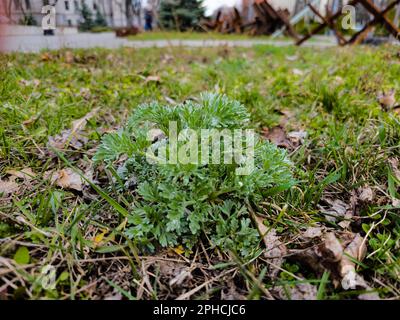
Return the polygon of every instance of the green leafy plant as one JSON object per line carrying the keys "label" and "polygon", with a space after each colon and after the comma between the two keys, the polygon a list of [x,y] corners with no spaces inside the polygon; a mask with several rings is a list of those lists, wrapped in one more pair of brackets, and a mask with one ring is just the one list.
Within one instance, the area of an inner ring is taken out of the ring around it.
{"label": "green leafy plant", "polygon": [[[126,233],[137,245],[153,249],[157,243],[164,247],[183,245],[190,249],[202,235],[210,239],[212,245],[234,250],[246,256],[258,249],[259,236],[250,218],[248,205],[255,205],[266,197],[289,188],[295,183],[291,173],[291,162],[287,159],[286,152],[256,136],[254,147],[254,170],[247,175],[238,175],[236,170],[246,164],[236,160],[229,164],[215,164],[187,163],[167,164],[151,163],[146,157],[148,148],[158,151],[170,141],[170,123],[175,122],[179,130],[190,129],[200,134],[203,129],[232,130],[249,129],[249,114],[244,106],[222,95],[206,93],[201,95],[199,102],[189,101],[173,107],[165,106],[155,103],[142,105],[135,109],[126,126],[117,132],[105,135],[94,158],[95,162],[104,162],[118,174],[119,191],[124,192],[131,190],[136,199],[128,219],[129,225]],[[149,132],[156,130],[163,133],[149,139]],[[180,140],[178,147],[182,147],[186,143]],[[220,146],[225,150],[225,140]],[[120,158],[127,158],[122,165]],[[208,158],[212,156],[212,150],[209,150]],[[167,149],[168,155],[172,151]]]}
{"label": "green leafy plant", "polygon": [[173,30],[186,31],[198,27],[200,20],[204,15],[205,10],[203,6],[202,1],[196,0],[165,0],[161,2],[159,12],[159,18],[160,24],[163,28]]}
{"label": "green leafy plant", "polygon": [[82,20],[79,25],[79,29],[82,31],[87,31],[91,30],[94,26],[95,24],[93,20],[93,16],[92,12],[89,7],[85,2],[82,2],[82,7],[80,11],[80,12],[82,19]]}

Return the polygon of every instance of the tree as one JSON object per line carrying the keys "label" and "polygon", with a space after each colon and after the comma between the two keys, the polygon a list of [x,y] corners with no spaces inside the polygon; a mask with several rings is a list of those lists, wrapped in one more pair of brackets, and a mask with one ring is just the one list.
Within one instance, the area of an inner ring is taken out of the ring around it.
{"label": "tree", "polygon": [[161,26],[166,29],[175,29],[181,31],[185,31],[189,29],[192,29],[197,27],[201,19],[204,15],[204,8],[201,0],[163,0],[160,5],[159,14],[159,22]]}
{"label": "tree", "polygon": [[96,11],[96,17],[94,23],[97,27],[105,27],[107,26],[107,22],[104,16],[100,11],[99,9],[97,10]]}
{"label": "tree", "polygon": [[141,24],[141,15],[142,1],[140,0],[125,0],[124,9],[127,21],[128,26],[134,26],[135,24],[135,19],[136,17],[136,21],[140,26]]}
{"label": "tree", "polygon": [[82,20],[79,25],[79,29],[83,31],[88,31],[92,29],[94,25],[93,19],[92,17],[92,13],[90,9],[85,2],[82,2],[82,7],[80,11],[82,18]]}
{"label": "tree", "polygon": [[31,26],[35,26],[37,25],[37,21],[35,19],[32,15],[33,14],[29,13],[24,15],[22,19],[20,19],[19,23],[23,25]]}

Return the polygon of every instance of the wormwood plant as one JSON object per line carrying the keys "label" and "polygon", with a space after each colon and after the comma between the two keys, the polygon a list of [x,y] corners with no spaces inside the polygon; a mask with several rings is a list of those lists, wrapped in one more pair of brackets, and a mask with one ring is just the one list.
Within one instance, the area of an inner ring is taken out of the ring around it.
{"label": "wormwood plant", "polygon": [[[103,162],[116,172],[119,191],[133,193],[135,200],[128,221],[127,235],[139,246],[143,248],[154,249],[156,244],[166,247],[183,245],[190,249],[196,244],[201,236],[209,240],[213,246],[233,250],[244,256],[249,255],[258,248],[259,236],[256,228],[251,220],[247,204],[255,205],[266,197],[289,188],[294,182],[291,172],[291,164],[284,150],[256,137],[254,145],[254,170],[247,175],[237,175],[236,169],[247,164],[235,158],[230,164],[190,163],[162,164],[150,161],[147,156],[149,148],[157,153],[161,146],[167,146],[170,139],[170,123],[176,123],[178,130],[190,129],[200,134],[203,129],[232,130],[249,128],[249,114],[244,106],[222,95],[206,93],[201,95],[199,102],[189,101],[176,106],[165,106],[155,103],[142,105],[136,108],[125,127],[117,132],[105,135],[95,156],[95,162]],[[224,151],[228,142],[222,139],[219,147]],[[156,136],[150,134],[155,129],[163,133]],[[182,139],[178,142],[178,147],[182,147],[187,142]],[[211,149],[203,152],[209,152],[208,157],[213,156]],[[127,159],[121,166],[121,158]],[[167,148],[167,157],[172,151]],[[225,156],[223,151],[220,158]]]}

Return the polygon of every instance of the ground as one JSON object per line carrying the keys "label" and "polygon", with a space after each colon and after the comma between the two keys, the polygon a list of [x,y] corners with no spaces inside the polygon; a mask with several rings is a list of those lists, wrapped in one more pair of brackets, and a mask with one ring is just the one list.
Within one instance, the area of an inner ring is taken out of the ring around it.
{"label": "ground", "polygon": [[[102,47],[100,48],[117,49],[122,47],[141,48],[166,47],[176,46],[195,47],[219,47],[223,46],[238,47],[251,47],[254,45],[261,45],[287,46],[293,44],[293,39],[282,37],[275,39],[266,36],[250,37],[245,35],[241,35],[206,33],[187,33],[161,32],[141,33],[135,36],[123,38],[117,37],[114,32],[102,32],[100,33],[82,33],[65,35],[61,34],[57,34],[54,36],[28,35],[6,36],[1,36],[0,47],[1,51],[8,52],[12,52],[16,51],[21,52],[37,53],[43,50],[57,50],[65,48],[88,49]],[[333,46],[337,43],[334,37],[324,36],[316,36],[304,44],[304,46],[322,47]]]}
{"label": "ground", "polygon": [[[400,172],[398,167],[400,120],[396,111],[395,92],[399,90],[400,56],[396,47],[308,48],[257,46],[251,48],[175,48],[62,50],[37,54],[0,54],[1,81],[0,137],[0,298],[119,299],[358,299],[375,298],[400,299],[400,235],[399,198]],[[223,93],[243,103],[251,114],[252,126],[267,139],[287,150],[294,167],[297,184],[288,191],[267,198],[257,207],[252,209],[264,237],[255,256],[247,259],[219,249],[204,237],[191,251],[180,247],[162,249],[158,247],[153,253],[140,251],[125,234],[126,222],[119,214],[119,209],[131,207],[113,187],[112,172],[91,162],[102,135],[119,129],[139,104],[156,100],[169,105],[196,98],[203,91]],[[356,272],[354,288],[347,288],[344,280],[348,274],[345,268]],[[90,185],[76,177],[75,168],[94,177]]]}

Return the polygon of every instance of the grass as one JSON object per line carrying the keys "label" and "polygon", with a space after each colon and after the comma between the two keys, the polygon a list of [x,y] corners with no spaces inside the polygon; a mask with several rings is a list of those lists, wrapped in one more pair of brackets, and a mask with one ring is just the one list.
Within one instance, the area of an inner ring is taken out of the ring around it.
{"label": "grass", "polygon": [[[398,202],[399,183],[390,161],[399,156],[400,119],[396,113],[383,110],[377,101],[378,91],[394,89],[399,91],[400,58],[396,47],[368,47],[317,49],[258,46],[251,49],[207,48],[188,49],[180,48],[154,49],[82,50],[0,55],[1,82],[0,91],[0,175],[2,182],[11,178],[7,171],[31,168],[35,174],[34,179],[27,181],[17,177],[18,191],[0,197],[0,294],[2,298],[93,299],[120,297],[128,299],[166,299],[178,297],[195,288],[192,299],[235,298],[263,299],[282,291],[284,297],[294,297],[292,289],[304,283],[315,287],[318,299],[356,299],[360,291],[343,289],[335,281],[335,275],[327,271],[317,272],[294,254],[304,249],[303,232],[310,226],[318,226],[339,234],[358,233],[366,240],[368,257],[356,264],[357,271],[382,298],[396,299],[400,298],[400,222]],[[131,205],[113,184],[113,173],[100,166],[94,168],[94,187],[87,186],[81,191],[64,190],[45,179],[45,172],[71,167],[84,170],[92,166],[92,157],[103,135],[120,127],[139,104],[155,100],[167,104],[195,98],[203,91],[221,92],[243,103],[251,114],[252,126],[261,133],[281,123],[286,132],[305,130],[308,135],[304,142],[289,150],[289,156],[295,165],[295,176],[298,182],[290,191],[268,198],[252,210],[264,219],[265,226],[275,229],[289,251],[276,277],[272,275],[270,261],[264,257],[262,242],[256,255],[244,260],[233,252],[225,252],[213,247],[205,236],[190,252],[178,247],[151,253],[140,251],[125,234],[126,224],[125,216]],[[59,155],[52,153],[48,146],[49,137],[71,128],[72,121],[82,117],[95,107],[100,107],[98,114],[88,121],[85,130],[87,140],[81,147],[67,148]],[[364,186],[369,186],[375,195],[371,201],[357,204],[349,227],[343,228],[325,216],[321,207],[327,207],[326,199],[341,200],[347,204]],[[48,264],[55,268],[54,287],[43,286],[43,279],[50,275],[42,270]],[[169,283],[184,271],[190,274],[179,286]]]}

